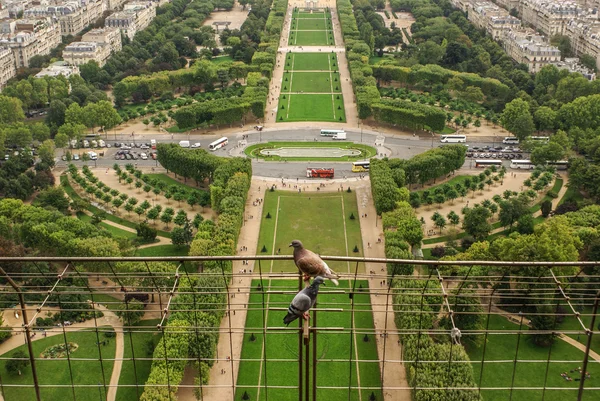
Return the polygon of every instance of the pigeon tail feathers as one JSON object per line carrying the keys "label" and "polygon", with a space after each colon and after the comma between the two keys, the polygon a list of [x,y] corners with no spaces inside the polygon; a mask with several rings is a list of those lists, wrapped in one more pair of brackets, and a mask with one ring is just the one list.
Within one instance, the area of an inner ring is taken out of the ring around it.
{"label": "pigeon tail feathers", "polygon": [[295,315],[294,313],[288,312],[288,313],[284,318],[284,324],[285,324],[289,326],[289,324],[297,319],[298,319],[299,316]]}

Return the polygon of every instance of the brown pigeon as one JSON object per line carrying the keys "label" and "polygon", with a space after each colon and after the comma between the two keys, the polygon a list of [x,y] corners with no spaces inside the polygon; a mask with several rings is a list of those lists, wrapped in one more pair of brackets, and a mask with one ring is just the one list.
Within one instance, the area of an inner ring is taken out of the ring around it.
{"label": "brown pigeon", "polygon": [[311,277],[320,276],[330,279],[337,287],[340,283],[337,280],[340,276],[328,267],[328,265],[315,253],[303,247],[302,243],[298,240],[293,240],[289,246],[294,248],[294,261],[299,270],[304,274],[305,280],[307,280]]}

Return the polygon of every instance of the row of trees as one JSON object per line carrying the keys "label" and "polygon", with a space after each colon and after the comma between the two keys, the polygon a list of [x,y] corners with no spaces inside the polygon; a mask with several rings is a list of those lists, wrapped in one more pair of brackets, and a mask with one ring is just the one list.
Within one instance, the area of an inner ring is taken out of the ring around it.
{"label": "row of trees", "polygon": [[[201,385],[208,383],[210,368],[213,364],[216,351],[220,321],[224,315],[227,294],[224,290],[225,286],[223,274],[231,273],[232,265],[230,261],[209,261],[202,263],[201,268],[204,273],[215,273],[192,278],[183,277],[179,288],[180,294],[174,302],[173,311],[164,330],[164,335],[154,352],[152,368],[143,393],[140,399],[148,401],[168,400],[174,398],[186,364],[185,359],[190,358],[198,360],[196,384]],[[198,225],[198,231],[191,246],[190,255],[205,256],[231,255],[235,253],[237,240],[243,220],[244,209],[251,176],[251,162],[247,159],[234,158],[226,160],[215,169],[211,195],[215,209],[220,212],[217,224],[207,219]],[[197,292],[198,287],[207,291],[202,293]],[[197,327],[193,332],[188,327]],[[165,383],[173,383],[169,388]]]}
{"label": "row of trees", "polygon": [[446,113],[438,108],[408,101],[397,99],[382,99],[380,103],[371,105],[373,116],[376,120],[402,127],[415,130],[422,130],[426,129],[440,131],[444,129],[446,121]]}

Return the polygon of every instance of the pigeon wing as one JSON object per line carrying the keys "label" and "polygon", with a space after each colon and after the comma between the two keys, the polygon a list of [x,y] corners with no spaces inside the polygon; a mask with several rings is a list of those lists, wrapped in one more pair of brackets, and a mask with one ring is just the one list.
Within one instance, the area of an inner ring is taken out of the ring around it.
{"label": "pigeon wing", "polygon": [[306,250],[302,256],[296,260],[296,264],[299,269],[304,273],[308,275],[313,277],[324,274],[324,269],[325,265],[321,258],[313,252]]}
{"label": "pigeon wing", "polygon": [[[293,308],[301,313],[308,311],[314,303],[312,298],[303,290],[296,295],[292,301]],[[316,296],[315,299],[316,301]]]}

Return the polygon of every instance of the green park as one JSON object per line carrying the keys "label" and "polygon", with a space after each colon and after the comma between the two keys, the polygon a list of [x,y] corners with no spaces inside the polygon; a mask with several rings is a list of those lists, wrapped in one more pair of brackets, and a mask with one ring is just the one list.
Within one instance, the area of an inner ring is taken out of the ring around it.
{"label": "green park", "polygon": [[294,11],[292,15],[289,39],[289,44],[296,46],[316,46],[321,45],[326,46],[334,44],[333,33],[331,23],[331,16],[329,12],[309,12]]}

